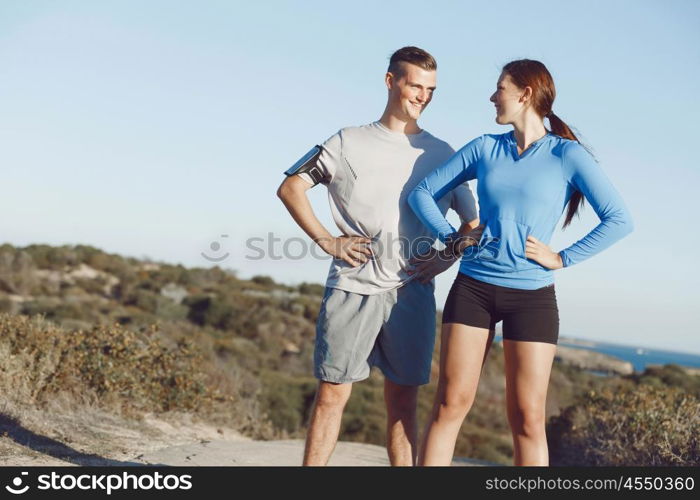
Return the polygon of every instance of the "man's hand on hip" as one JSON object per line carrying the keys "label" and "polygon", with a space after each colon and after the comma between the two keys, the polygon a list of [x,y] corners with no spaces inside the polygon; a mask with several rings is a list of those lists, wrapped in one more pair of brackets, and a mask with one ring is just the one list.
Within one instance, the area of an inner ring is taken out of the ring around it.
{"label": "man's hand on hip", "polygon": [[366,262],[372,257],[372,252],[370,247],[371,239],[364,237],[343,235],[343,236],[319,240],[318,244],[325,252],[337,259],[341,259],[353,267],[356,267]]}

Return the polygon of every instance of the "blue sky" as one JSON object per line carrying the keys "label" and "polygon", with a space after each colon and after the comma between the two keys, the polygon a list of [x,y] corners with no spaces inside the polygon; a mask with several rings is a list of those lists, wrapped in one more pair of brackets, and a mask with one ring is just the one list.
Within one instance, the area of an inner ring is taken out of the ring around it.
{"label": "blue sky", "polygon": [[[343,127],[376,121],[385,106],[383,79],[389,54],[403,45],[418,45],[430,51],[439,62],[438,89],[420,124],[457,148],[481,133],[507,131],[495,123],[489,98],[503,63],[522,56],[541,60],[550,68],[558,89],[555,112],[579,131],[629,205],[636,223],[636,232],[606,252],[556,275],[563,335],[700,353],[697,249],[700,244],[694,216],[700,175],[695,158],[700,80],[700,6],[696,1],[530,2],[310,2],[22,1],[0,2],[0,159],[4,174],[0,204],[4,216],[0,240],[21,246],[33,243],[94,245],[107,251],[192,266],[212,265],[200,255],[229,256],[221,264],[246,277],[266,273],[283,282],[324,281],[329,261],[311,258],[251,260],[246,239],[304,237],[274,195],[284,170],[312,145]],[[598,222],[590,207],[572,227],[556,234],[551,245],[558,250],[581,237]],[[310,195],[321,220],[334,230],[325,190],[317,186]],[[438,305],[443,303],[457,267],[437,278]],[[302,244],[297,239],[289,248],[296,253]]]}

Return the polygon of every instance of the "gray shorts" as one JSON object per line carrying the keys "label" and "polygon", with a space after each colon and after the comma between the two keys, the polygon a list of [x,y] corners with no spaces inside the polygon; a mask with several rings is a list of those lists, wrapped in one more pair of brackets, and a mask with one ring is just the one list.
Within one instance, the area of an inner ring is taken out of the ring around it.
{"label": "gray shorts", "polygon": [[371,365],[380,368],[386,378],[397,384],[415,386],[429,383],[432,357],[434,347],[436,322],[435,313],[434,283],[422,284],[417,281],[411,281],[402,287],[375,295],[363,295],[332,288],[326,288],[317,324],[314,358],[314,376],[322,380],[337,383],[348,383],[365,379],[369,376]]}

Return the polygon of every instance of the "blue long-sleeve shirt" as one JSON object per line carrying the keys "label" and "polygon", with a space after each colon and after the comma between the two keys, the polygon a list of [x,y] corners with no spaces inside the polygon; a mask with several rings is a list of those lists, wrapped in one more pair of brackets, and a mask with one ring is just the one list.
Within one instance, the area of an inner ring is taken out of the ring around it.
{"label": "blue long-sleeve shirt", "polygon": [[594,159],[578,142],[565,139],[551,133],[532,143],[522,155],[518,155],[515,137],[513,131],[500,135],[484,135],[471,141],[427,177],[411,192],[408,201],[419,218],[442,242],[455,231],[440,211],[435,201],[465,181],[477,179],[480,221],[485,227],[479,247],[468,248],[461,260],[460,272],[484,282],[519,289],[536,289],[554,283],[553,271],[525,257],[526,239],[530,234],[547,245],[567,204],[575,190],[581,191],[600,219],[600,223],[582,239],[560,252],[565,267],[578,263],[605,249],[632,231],[633,227],[631,216],[620,196]]}

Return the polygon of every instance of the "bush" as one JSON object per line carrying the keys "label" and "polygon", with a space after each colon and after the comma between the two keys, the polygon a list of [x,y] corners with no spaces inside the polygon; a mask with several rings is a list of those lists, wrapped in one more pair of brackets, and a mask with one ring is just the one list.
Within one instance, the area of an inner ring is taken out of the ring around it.
{"label": "bush", "polygon": [[369,443],[380,445],[386,445],[386,413],[383,395],[383,379],[376,370],[371,376],[360,384],[354,384],[352,393],[346,406],[342,421],[342,430],[341,439],[349,441]]}
{"label": "bush", "polygon": [[669,364],[667,365],[647,368],[642,374],[636,374],[629,376],[639,383],[653,385],[658,387],[673,386],[695,395],[700,400],[700,376],[687,373],[687,371],[678,365]]}
{"label": "bush", "polygon": [[124,305],[129,305],[137,307],[142,310],[152,314],[156,312],[158,305],[158,295],[146,289],[138,288],[133,291],[128,298],[123,301]]}
{"label": "bush", "polygon": [[0,313],[13,313],[18,307],[13,302],[13,301],[6,297],[0,297]]}
{"label": "bush", "polygon": [[181,340],[171,348],[166,346],[154,335],[155,329],[146,334],[133,332],[117,326],[96,326],[88,331],[82,330],[71,332],[55,326],[39,318],[0,314],[0,348],[8,357],[0,382],[5,394],[18,390],[17,383],[25,387],[19,395],[25,403],[43,403],[56,394],[68,392],[79,396],[86,393],[94,393],[105,405],[147,411],[187,410],[197,409],[215,400],[218,396],[207,385],[202,374],[202,356],[189,341]]}
{"label": "bush", "polygon": [[257,284],[265,286],[269,286],[271,287],[275,285],[275,284],[274,280],[270,277],[269,276],[257,275],[252,278],[251,281]]}
{"label": "bush", "polygon": [[551,465],[638,466],[700,465],[700,401],[692,395],[676,388],[668,387],[661,389],[644,384],[627,390],[591,392],[585,395],[580,403],[567,408],[557,417],[550,419],[548,430]]}
{"label": "bush", "polygon": [[306,295],[311,295],[321,297],[323,297],[325,293],[325,286],[323,285],[312,283],[308,283],[304,282],[299,285],[298,288],[299,293]]}
{"label": "bush", "polygon": [[220,329],[224,329],[232,327],[235,323],[238,312],[232,305],[223,301],[219,298],[208,295],[198,295],[185,298],[182,304],[189,308],[187,316],[189,320],[198,325],[203,326],[210,326]]}
{"label": "bush", "polygon": [[263,390],[261,397],[261,408],[269,416],[270,420],[277,429],[281,429],[291,434],[302,431],[309,417],[317,386],[316,380],[311,377],[292,377],[282,373],[266,371],[261,375]]}
{"label": "bush", "polygon": [[24,251],[13,252],[9,251],[0,252],[0,290],[8,293],[24,295],[31,293],[38,281],[35,273],[36,266],[30,254]]}

